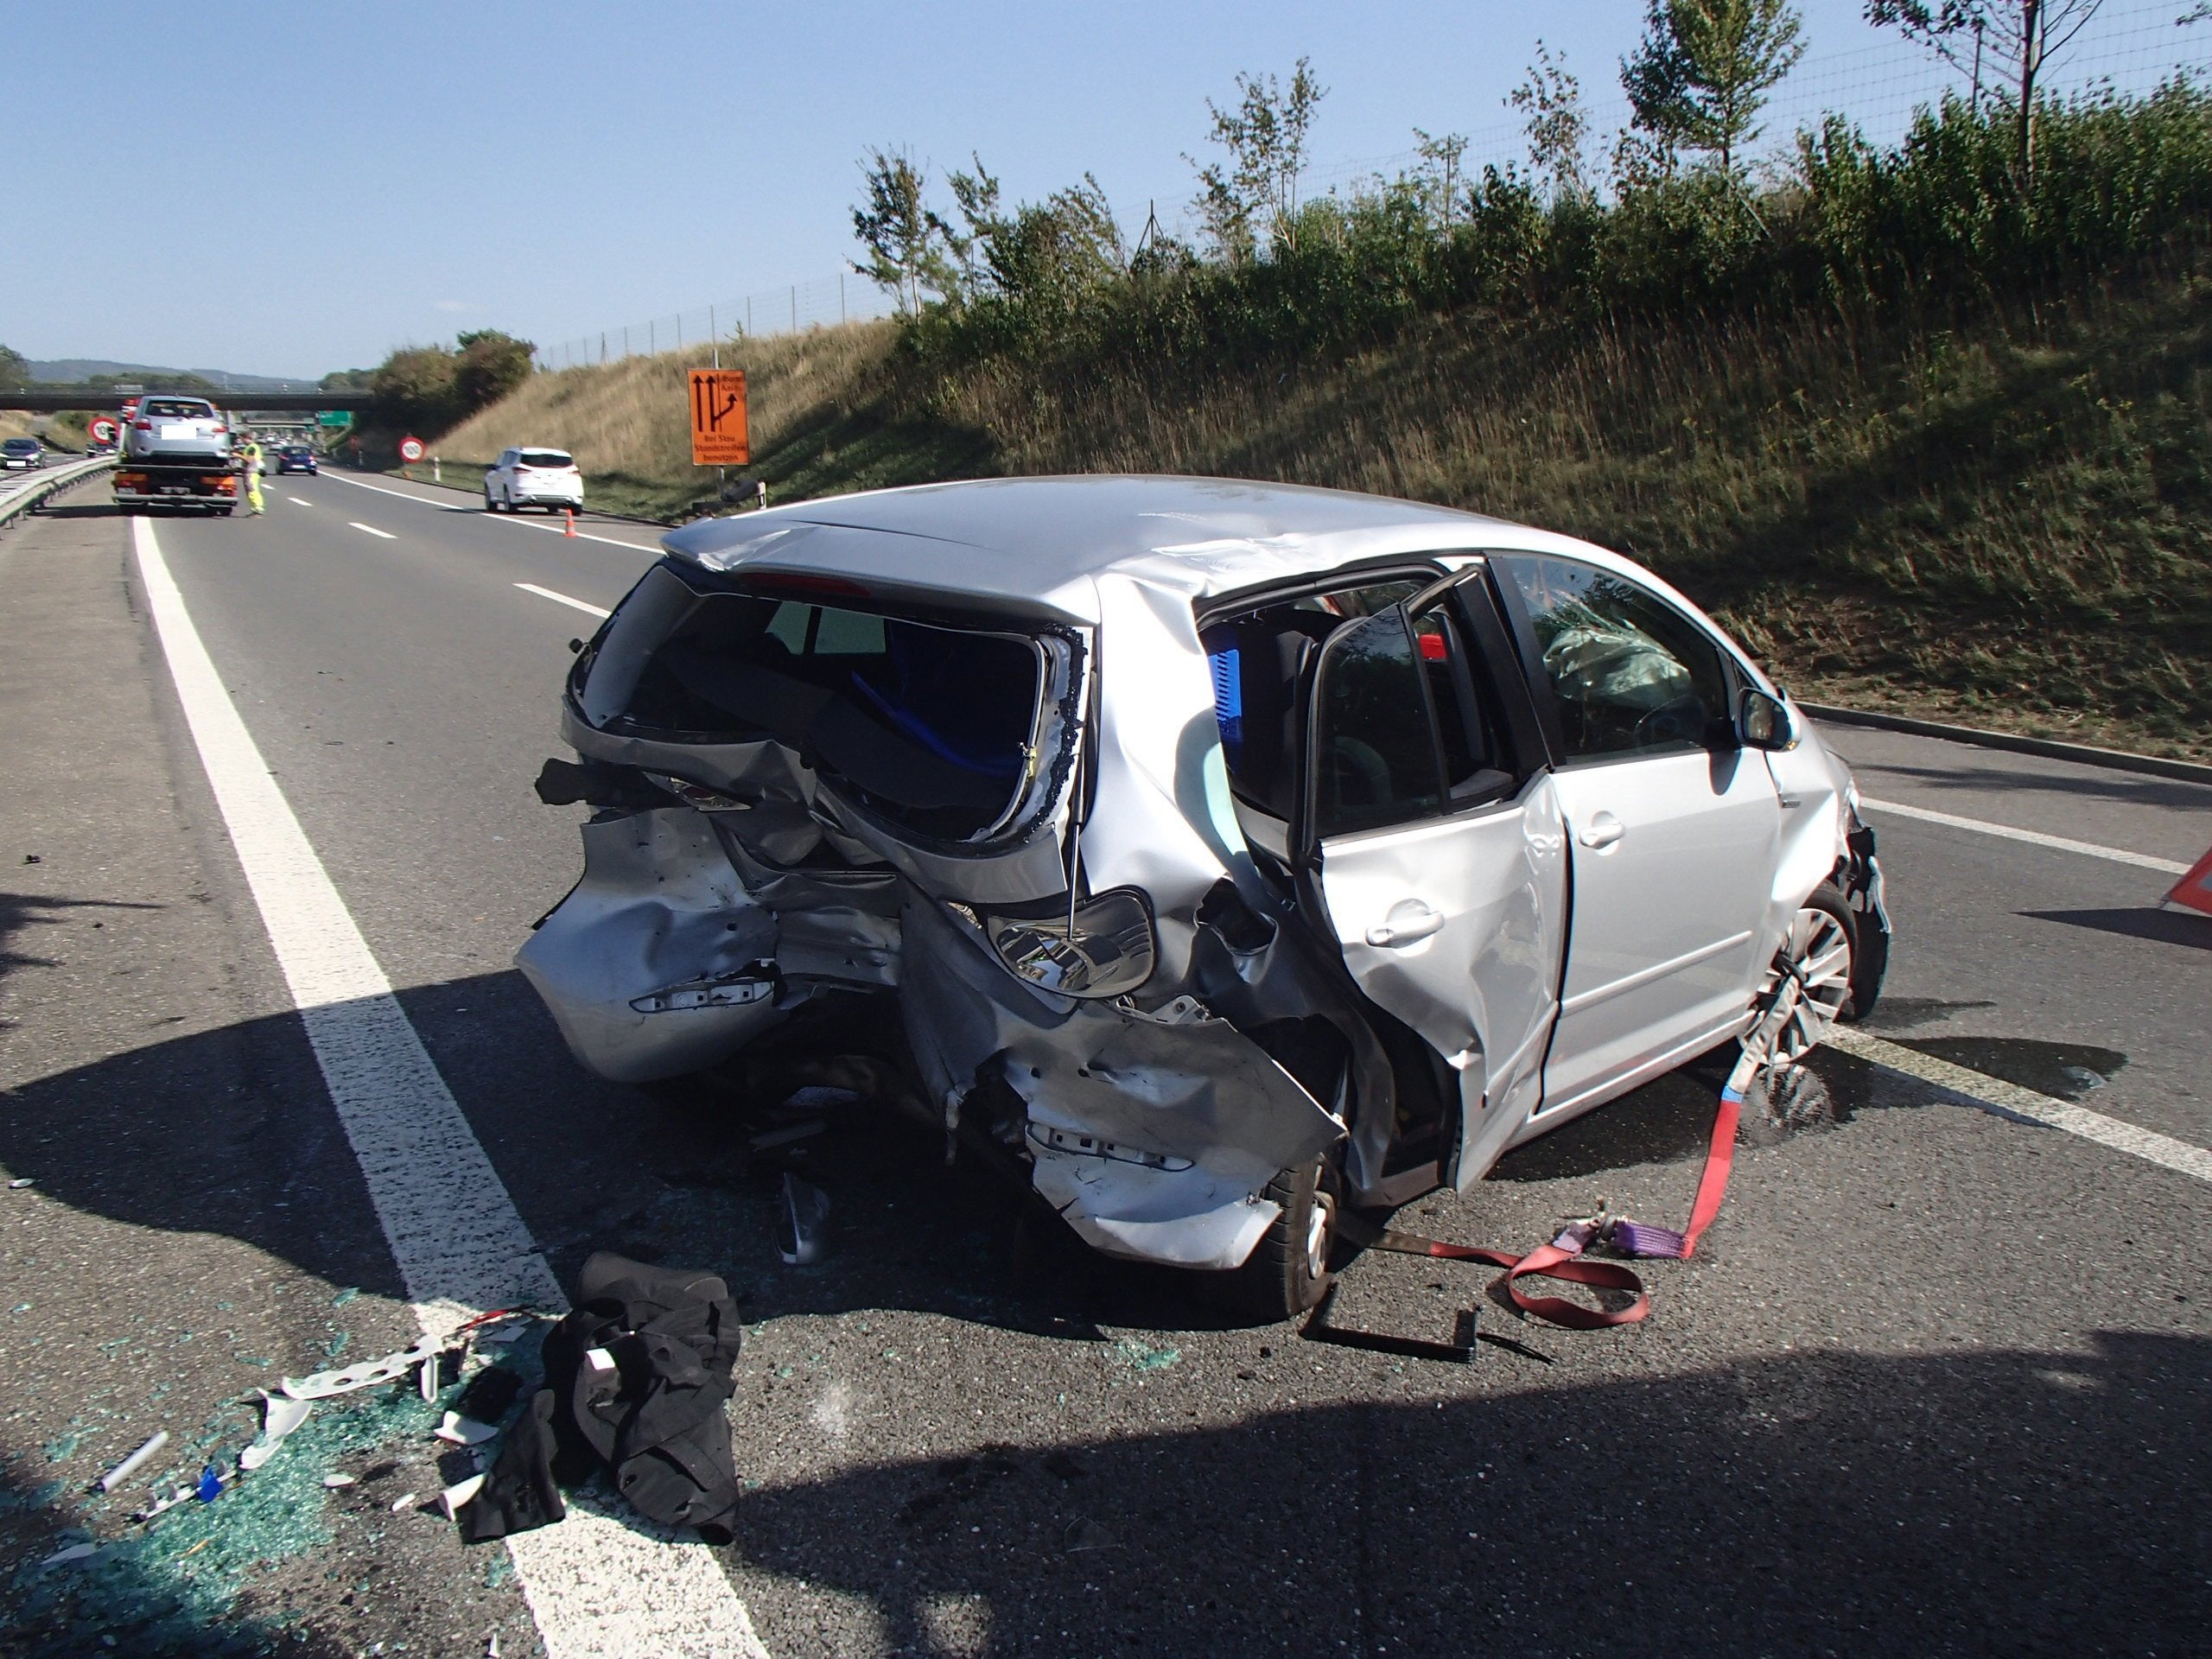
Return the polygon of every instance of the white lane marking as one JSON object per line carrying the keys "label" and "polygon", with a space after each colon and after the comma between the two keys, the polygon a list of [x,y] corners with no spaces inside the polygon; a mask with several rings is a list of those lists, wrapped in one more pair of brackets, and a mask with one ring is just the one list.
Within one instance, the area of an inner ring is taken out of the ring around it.
{"label": "white lane marking", "polygon": [[517,582],[512,585],[519,589],[565,605],[604,620],[611,614],[610,611],[545,588],[526,582]]}
{"label": "white lane marking", "polygon": [[348,521],[349,526],[384,539],[397,539],[397,535],[357,521]]}
{"label": "white lane marking", "polygon": [[304,499],[296,497],[287,496],[287,499],[294,504],[304,506],[311,506],[315,504]]}
{"label": "white lane marking", "polygon": [[1920,807],[1862,797],[1861,805],[1874,811],[1906,817],[2175,874],[2185,874],[2190,867],[2177,861],[2090,842],[2028,830]]}
{"label": "white lane marking", "polygon": [[[324,475],[339,481],[445,512],[468,512],[474,515],[474,510],[423,498],[340,474]],[[483,518],[518,528],[566,536],[566,532],[559,523],[525,520],[515,516],[485,512],[480,515]],[[638,552],[658,553],[659,548],[655,543],[641,543],[593,533],[578,528],[574,538],[593,541]]]}
{"label": "white lane marking", "polygon": [[2212,1152],[2179,1140],[1954,1064],[1848,1027],[1832,1027],[1824,1043],[1874,1064],[1905,1074],[2007,1114],[2073,1135],[2212,1184]]}
{"label": "white lane marking", "polygon": [[[132,519],[133,537],[155,622],[194,741],[422,1329],[442,1338],[476,1312],[516,1305],[561,1311],[565,1300],[500,1179],[423,1046],[242,721],[195,629],[146,518]],[[766,1658],[743,1604],[705,1546],[654,1540],[588,1502],[573,1505],[564,1522],[506,1540],[546,1650],[552,1659],[615,1659],[640,1653],[690,1659]]]}

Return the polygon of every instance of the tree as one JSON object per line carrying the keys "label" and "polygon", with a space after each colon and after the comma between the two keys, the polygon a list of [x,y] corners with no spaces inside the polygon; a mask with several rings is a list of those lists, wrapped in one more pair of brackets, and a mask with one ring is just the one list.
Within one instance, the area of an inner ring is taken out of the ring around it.
{"label": "tree", "polygon": [[1992,79],[2008,86],[2015,128],[2015,169],[2024,191],[2032,181],[2035,161],[2035,109],[2040,77],[2050,54],[2063,49],[2094,17],[2103,0],[1868,0],[1866,15],[1870,23],[1893,28],[1973,78],[1978,105],[1985,55]]}
{"label": "tree", "polygon": [[30,378],[28,360],[11,348],[0,344],[0,388],[18,389],[28,385]]}
{"label": "tree", "polygon": [[533,372],[534,345],[496,329],[461,333],[457,338],[460,356],[454,372],[454,391],[462,418],[500,400],[518,387]]}
{"label": "tree", "polygon": [[1715,155],[1724,175],[1733,175],[1740,149],[1759,135],[1757,118],[1770,92],[1795,66],[1805,51],[1800,15],[1783,0],[1649,0],[1645,35],[1631,56],[1621,61],[1622,85],[1635,111],[1635,124],[1664,143]]}
{"label": "tree", "polygon": [[1327,93],[1312,73],[1310,58],[1299,59],[1287,92],[1274,74],[1236,77],[1241,101],[1229,111],[1206,100],[1212,124],[1209,139],[1228,151],[1228,162],[1202,165],[1186,153],[1183,159],[1198,171],[1199,194],[1193,204],[1220,256],[1236,264],[1255,256],[1258,233],[1264,229],[1271,244],[1296,251],[1299,181],[1305,168],[1307,137],[1318,104]]}
{"label": "tree", "polygon": [[1587,199],[1592,194],[1583,170],[1583,150],[1590,124],[1581,104],[1579,79],[1564,69],[1563,55],[1555,60],[1541,38],[1536,42],[1537,61],[1529,67],[1529,79],[1510,94],[1509,104],[1523,112],[1530,158],[1538,175],[1548,178],[1554,203]]}
{"label": "tree", "polygon": [[911,315],[919,311],[925,289],[943,295],[957,288],[956,274],[947,251],[953,238],[944,220],[926,205],[927,176],[906,150],[872,148],[861,162],[865,186],[865,200],[853,210],[854,232],[870,254],[867,263],[854,262],[853,268],[893,294],[900,310]]}
{"label": "tree", "polygon": [[1448,227],[1458,208],[1459,188],[1465,156],[1471,142],[1465,136],[1455,133],[1438,137],[1415,127],[1416,151],[1421,160],[1413,180],[1425,210],[1440,226]]}
{"label": "tree", "polygon": [[959,298],[992,293],[1019,302],[1066,310],[1084,294],[1128,268],[1123,234],[1095,176],[1086,173],[1081,184],[1058,191],[1040,203],[1020,203],[1009,214],[1001,211],[1000,182],[974,156],[975,173],[955,171],[947,179],[963,224],[961,230],[947,230],[946,239],[956,267]]}
{"label": "tree", "polygon": [[456,422],[459,413],[454,382],[457,362],[455,352],[441,345],[402,348],[392,353],[375,371],[372,384],[375,424],[397,431],[413,431],[435,437]]}

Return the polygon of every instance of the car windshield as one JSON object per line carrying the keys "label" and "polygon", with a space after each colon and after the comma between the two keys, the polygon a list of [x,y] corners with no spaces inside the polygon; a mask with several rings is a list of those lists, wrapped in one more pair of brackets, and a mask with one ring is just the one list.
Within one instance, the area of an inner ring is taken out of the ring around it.
{"label": "car windshield", "polygon": [[1031,780],[1045,661],[1039,644],[1026,638],[750,594],[705,594],[652,652],[612,729],[645,730],[677,741],[730,742],[771,737],[844,784],[878,814],[924,834],[951,840],[972,837],[996,825],[1023,796]]}
{"label": "car windshield", "polygon": [[35,452],[38,447],[35,440],[25,438],[13,438],[6,441],[3,448],[7,453],[22,454]]}
{"label": "car windshield", "polygon": [[550,450],[523,451],[518,457],[518,463],[521,467],[534,468],[564,468],[573,466],[572,457],[566,453]]}
{"label": "car windshield", "polygon": [[142,406],[142,413],[148,416],[171,419],[197,419],[212,417],[212,408],[206,404],[177,399],[154,399]]}

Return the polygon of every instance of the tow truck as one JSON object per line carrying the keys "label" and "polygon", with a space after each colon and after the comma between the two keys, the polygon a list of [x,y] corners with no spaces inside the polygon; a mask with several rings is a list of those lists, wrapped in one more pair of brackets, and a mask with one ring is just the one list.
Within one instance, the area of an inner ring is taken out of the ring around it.
{"label": "tow truck", "polygon": [[240,490],[228,420],[205,398],[149,394],[125,414],[122,456],[113,475],[113,499],[126,515],[155,507],[199,511],[226,516],[235,512]]}

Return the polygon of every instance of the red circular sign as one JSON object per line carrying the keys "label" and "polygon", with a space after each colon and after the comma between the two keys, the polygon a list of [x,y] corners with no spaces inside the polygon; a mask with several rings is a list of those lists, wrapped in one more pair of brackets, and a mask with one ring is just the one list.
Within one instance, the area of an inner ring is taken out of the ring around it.
{"label": "red circular sign", "polygon": [[88,434],[94,442],[104,443],[115,442],[120,430],[116,421],[105,416],[95,418],[88,423]]}
{"label": "red circular sign", "polygon": [[420,461],[426,453],[426,447],[423,441],[410,435],[403,438],[398,447],[398,452],[403,461],[410,463]]}

